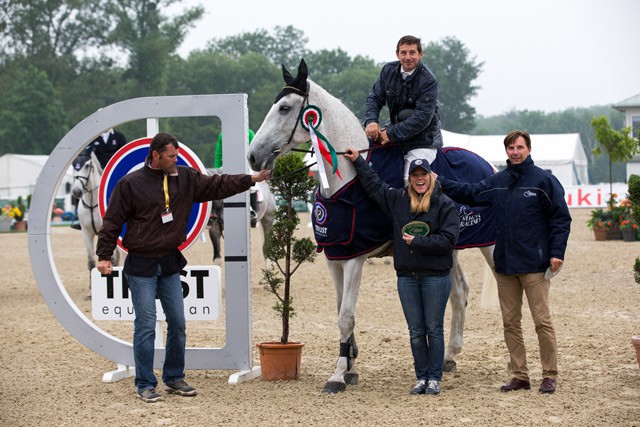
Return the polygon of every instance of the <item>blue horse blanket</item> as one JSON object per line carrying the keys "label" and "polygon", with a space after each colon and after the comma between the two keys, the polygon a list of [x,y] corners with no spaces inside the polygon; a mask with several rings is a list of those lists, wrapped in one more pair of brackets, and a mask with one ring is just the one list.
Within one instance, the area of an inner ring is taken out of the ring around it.
{"label": "blue horse blanket", "polygon": [[[436,158],[431,166],[436,173],[452,180],[470,183],[478,182],[495,173],[493,167],[477,154],[462,148],[452,147],[442,147],[438,152]],[[460,249],[488,246],[495,243],[495,218],[490,206],[477,206],[473,207],[455,202],[460,220],[460,233],[455,248]]]}
{"label": "blue horse blanket", "polygon": [[[360,180],[356,177],[329,198],[324,198],[316,190],[314,207],[312,213],[312,220],[318,252],[324,251],[326,257],[331,260],[350,259],[374,250],[392,239],[393,231],[392,221],[365,192]],[[371,145],[366,160],[377,173],[383,181],[396,188],[401,188],[403,184],[403,154],[398,144],[390,144],[382,149],[379,145]]]}
{"label": "blue horse blanket", "polygon": [[[367,196],[357,176],[329,198],[324,198],[316,191],[312,217],[312,221],[318,252],[324,251],[326,257],[331,260],[350,259],[372,251],[392,239],[393,227],[391,219]],[[479,156],[467,150],[447,147],[440,150],[432,165],[432,169],[448,178],[468,182],[476,182],[494,173],[493,168]],[[470,207],[466,205],[456,204],[461,221],[461,230],[456,249],[485,246],[495,243],[495,222],[489,207]],[[382,149],[376,145],[372,145],[366,160],[384,181],[392,187],[400,188],[404,185],[403,178],[404,155],[398,144],[388,144]]]}

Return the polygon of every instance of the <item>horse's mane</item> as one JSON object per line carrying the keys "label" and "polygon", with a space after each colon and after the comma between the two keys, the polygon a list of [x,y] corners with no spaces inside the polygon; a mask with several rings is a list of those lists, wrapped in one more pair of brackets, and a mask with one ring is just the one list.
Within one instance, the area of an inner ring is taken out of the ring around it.
{"label": "horse's mane", "polygon": [[361,149],[368,146],[368,142],[361,123],[353,112],[339,99],[328,92],[319,85],[311,80],[308,80],[309,84],[309,97],[311,101],[318,104],[323,110],[323,122],[331,131],[334,136],[332,143],[334,147],[343,149],[348,145],[353,148]]}

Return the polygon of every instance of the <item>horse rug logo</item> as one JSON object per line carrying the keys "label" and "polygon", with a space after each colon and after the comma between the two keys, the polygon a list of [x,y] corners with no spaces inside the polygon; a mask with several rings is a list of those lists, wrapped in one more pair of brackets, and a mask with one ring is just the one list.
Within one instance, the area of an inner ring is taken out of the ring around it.
{"label": "horse rug logo", "polygon": [[528,190],[523,193],[523,196],[527,198],[530,197],[536,197],[537,195],[537,193],[533,191],[529,190]]}
{"label": "horse rug logo", "polygon": [[320,202],[316,202],[313,209],[313,213],[315,221],[314,222],[314,233],[319,236],[323,239],[327,237],[327,227],[321,226],[326,223],[327,217],[327,211],[324,205]]}
{"label": "horse rug logo", "polygon": [[460,205],[458,210],[458,214],[460,219],[460,229],[462,230],[468,227],[479,225],[482,221],[482,214],[476,211],[472,210],[471,211],[467,205]]}

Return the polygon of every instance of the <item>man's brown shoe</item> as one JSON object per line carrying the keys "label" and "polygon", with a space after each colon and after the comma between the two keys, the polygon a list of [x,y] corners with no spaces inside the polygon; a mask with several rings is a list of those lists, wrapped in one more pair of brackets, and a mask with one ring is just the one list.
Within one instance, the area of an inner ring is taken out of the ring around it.
{"label": "man's brown shoe", "polygon": [[556,388],[556,380],[551,378],[544,378],[540,386],[539,391],[541,393],[547,394],[551,394],[555,392]]}
{"label": "man's brown shoe", "polygon": [[510,382],[502,386],[501,389],[502,392],[506,392],[518,390],[522,389],[526,390],[530,390],[530,382],[527,380],[521,380],[516,378],[512,378]]}

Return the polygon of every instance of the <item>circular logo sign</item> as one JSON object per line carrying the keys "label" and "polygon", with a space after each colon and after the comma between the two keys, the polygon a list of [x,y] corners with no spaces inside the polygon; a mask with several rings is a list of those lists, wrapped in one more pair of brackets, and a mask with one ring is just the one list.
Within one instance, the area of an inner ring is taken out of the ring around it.
{"label": "circular logo sign", "polygon": [[[100,215],[104,216],[111,194],[117,183],[123,176],[144,166],[144,162],[149,152],[151,138],[147,137],[131,141],[116,152],[106,165],[101,178],[99,194],[99,205]],[[194,203],[189,217],[187,229],[187,238],[179,247],[180,252],[186,250],[196,239],[207,224],[211,208],[211,202]],[[177,165],[193,167],[206,175],[206,169],[198,157],[184,144],[180,143]],[[122,239],[126,233],[126,223],[118,239],[118,245],[123,251],[128,252],[122,243]]]}
{"label": "circular logo sign", "polygon": [[315,217],[316,223],[321,225],[324,224],[327,218],[327,211],[325,207],[322,203],[318,202],[316,202],[314,206],[313,214]]}
{"label": "circular logo sign", "polygon": [[429,225],[423,222],[419,221],[411,221],[402,228],[402,232],[416,237],[428,235],[430,229]]}

